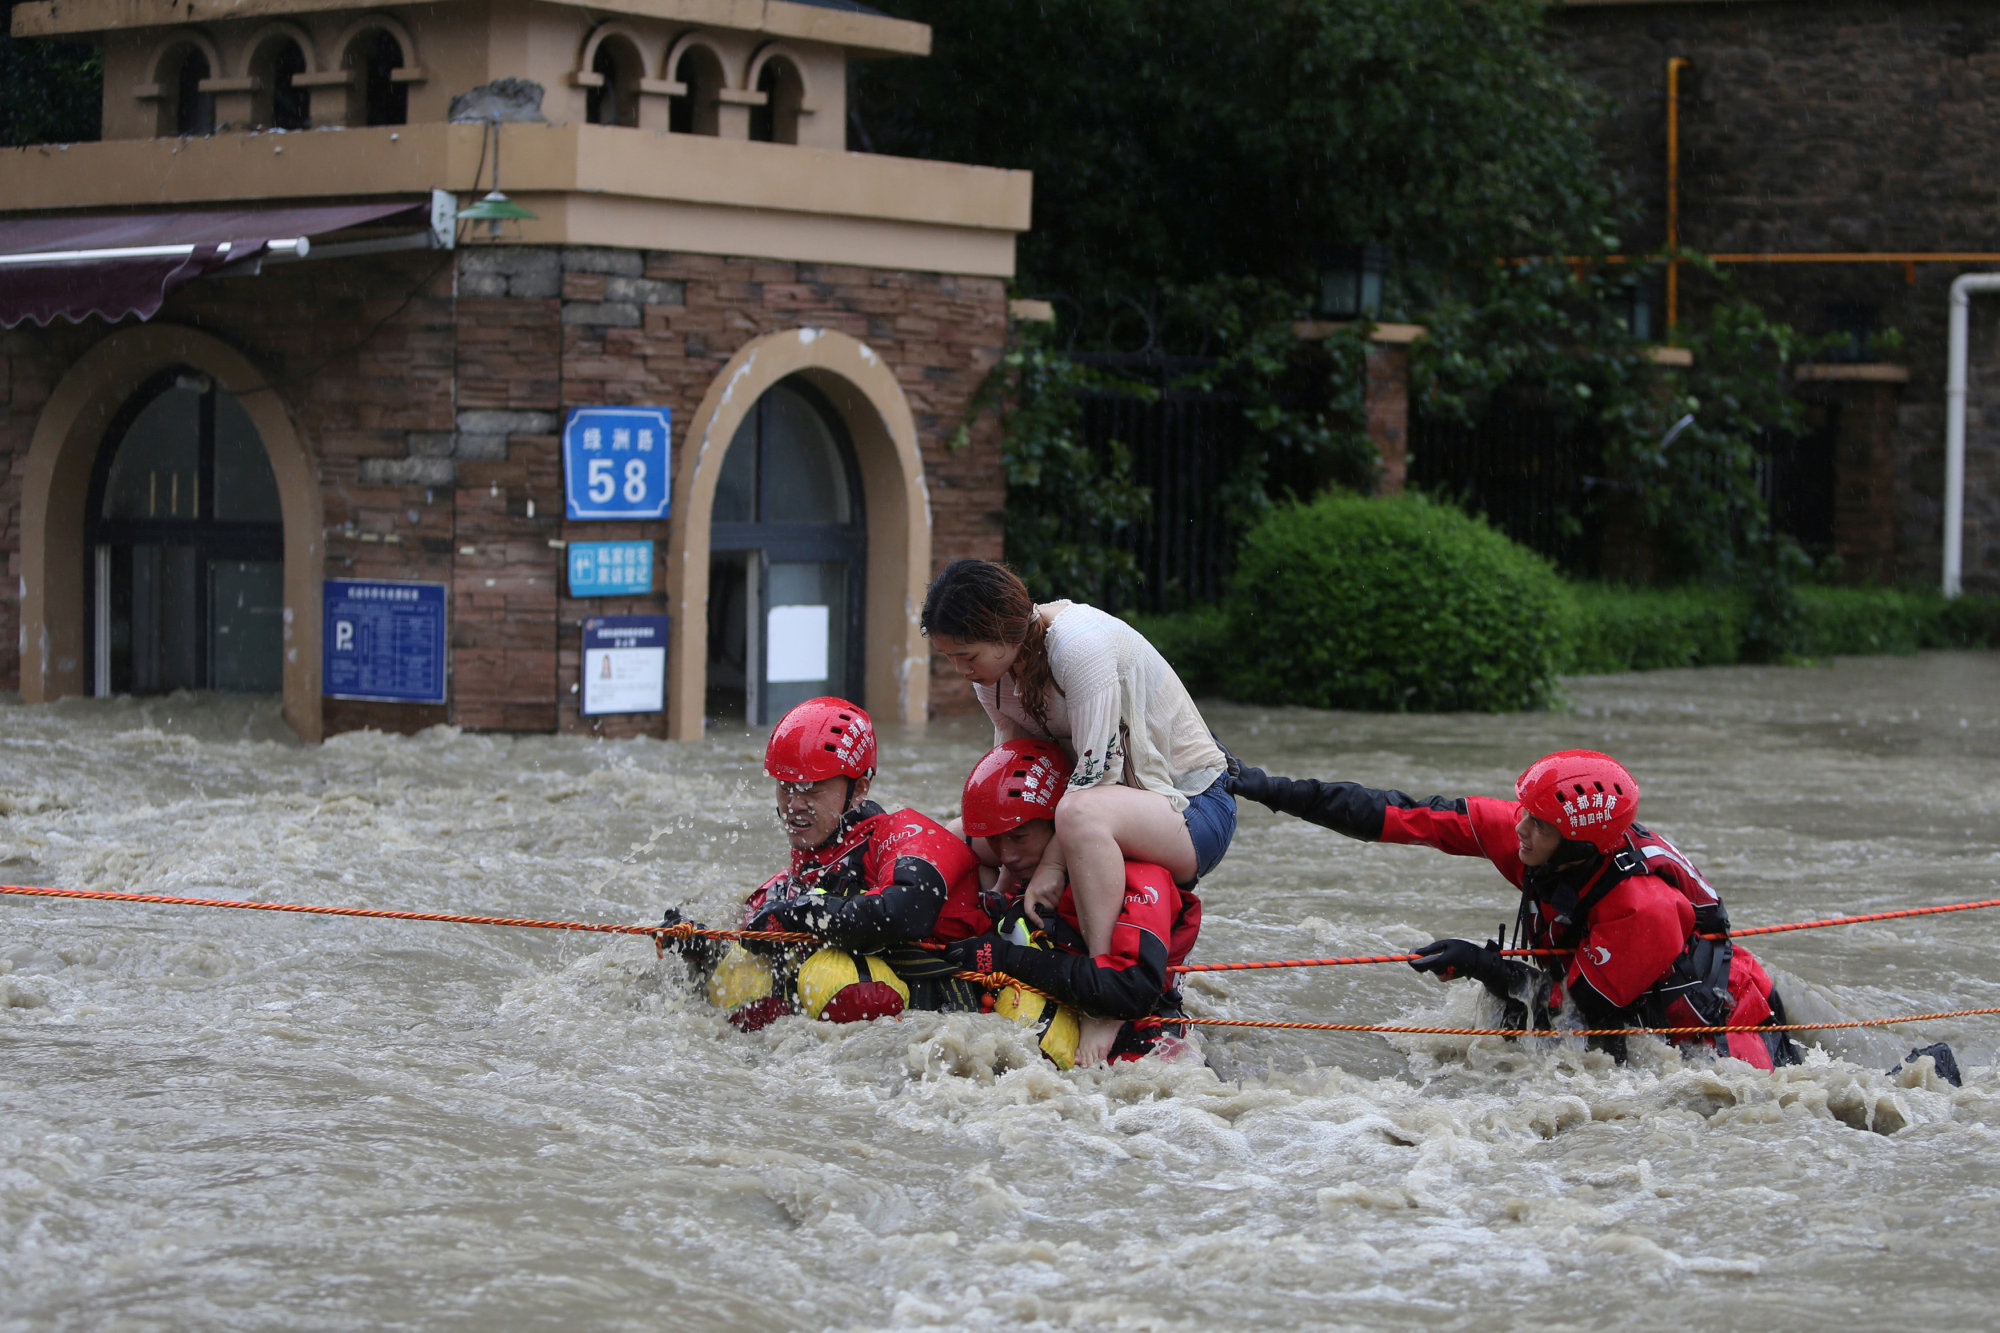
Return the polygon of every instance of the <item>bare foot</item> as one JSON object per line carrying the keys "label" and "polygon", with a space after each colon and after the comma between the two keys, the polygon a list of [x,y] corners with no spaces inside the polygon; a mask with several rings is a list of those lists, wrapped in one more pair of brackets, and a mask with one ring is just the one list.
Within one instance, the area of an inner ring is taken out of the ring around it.
{"label": "bare foot", "polygon": [[1089,1067],[1105,1063],[1122,1024],[1119,1020],[1088,1017],[1081,1018],[1076,1060],[1076,1067]]}

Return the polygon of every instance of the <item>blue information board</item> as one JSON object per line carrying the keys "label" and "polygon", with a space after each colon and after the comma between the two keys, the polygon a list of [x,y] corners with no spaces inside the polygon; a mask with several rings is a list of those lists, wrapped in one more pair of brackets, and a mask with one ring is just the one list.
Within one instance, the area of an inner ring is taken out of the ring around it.
{"label": "blue information board", "polygon": [[581,597],[644,594],[651,592],[654,554],[652,540],[609,542],[572,542],[567,546],[570,596]]}
{"label": "blue information board", "polygon": [[567,518],[574,520],[648,520],[666,517],[669,506],[669,453],[670,409],[646,407],[584,407],[571,409],[565,425],[563,444]]}
{"label": "blue information board", "polygon": [[323,694],[331,697],[392,702],[439,704],[446,703],[446,588],[445,584],[364,580],[326,580],[324,586]]}
{"label": "blue information board", "polygon": [[654,713],[663,711],[669,618],[662,615],[596,616],[583,621],[583,660],[581,672],[581,711],[585,716],[624,713]]}

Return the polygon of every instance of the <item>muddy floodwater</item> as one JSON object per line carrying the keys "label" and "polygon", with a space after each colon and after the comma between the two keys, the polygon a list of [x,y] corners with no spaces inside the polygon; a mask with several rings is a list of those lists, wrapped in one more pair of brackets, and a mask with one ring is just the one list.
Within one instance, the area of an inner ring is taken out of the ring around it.
{"label": "muddy floodwater", "polygon": [[[754,1036],[733,1032],[641,938],[0,896],[0,1326],[7,1329],[1740,1328],[1811,1330],[1990,1326],[2000,1284],[2000,1016],[1825,1034],[1805,1067],[1768,1074],[1639,1039],[1629,1065],[1556,1043],[1208,1029],[1198,1059],[1059,1074],[1003,1018],[923,1015],[840,1028],[789,1018]],[[699,746],[433,732],[293,744],[265,702],[185,697],[0,708],[0,878],[4,883],[642,923],[671,903],[716,920],[783,860],[755,735],[729,731]],[[1209,721],[1250,762],[1431,793],[1504,793],[1526,759],[1583,744],[1622,756],[1645,788],[1643,817],[1697,857],[1741,926],[2000,896],[2000,655],[1966,653],[1577,679],[1560,714],[1402,718],[1211,705]],[[1512,891],[1486,866],[1414,848],[1368,846],[1250,807],[1230,856],[1205,884],[1200,962],[1386,952],[1512,920]],[[1826,1021],[2000,1005],[2000,910],[1789,934],[1753,942],[1799,1019]],[[1393,965],[1203,977],[1189,997],[1205,1016],[1473,1025],[1489,1018],[1471,983],[1446,986]],[[946,816],[986,734],[965,718],[885,738],[881,797]],[[1888,1067],[1915,1043],[1955,1045],[1966,1086]]]}

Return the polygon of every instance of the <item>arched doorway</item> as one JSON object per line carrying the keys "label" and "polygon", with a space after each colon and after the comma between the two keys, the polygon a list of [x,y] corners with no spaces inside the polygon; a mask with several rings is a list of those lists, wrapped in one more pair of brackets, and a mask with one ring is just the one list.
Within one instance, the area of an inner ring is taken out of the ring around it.
{"label": "arched doorway", "polygon": [[[929,649],[916,620],[932,568],[930,504],[914,415],[893,370],[874,350],[848,334],[806,326],[768,333],[741,345],[716,375],[678,440],[665,589],[671,621],[668,672],[668,736],[689,742],[702,738],[709,671],[712,530],[721,477],[739,433],[773,387],[808,388],[818,394],[812,404],[851,452],[849,503],[858,503],[848,526],[865,523],[865,548],[857,560],[866,570],[850,589],[864,588],[848,624],[860,626],[845,653],[850,673],[857,655],[861,666],[848,695],[868,709],[879,724],[921,724],[928,712]],[[745,608],[743,673],[748,674],[748,595],[737,600]],[[833,618],[830,602],[778,603],[782,605],[827,605],[830,632]]]}
{"label": "arched doorway", "polygon": [[824,694],[860,698],[867,531],[859,472],[845,427],[824,396],[803,378],[782,379],[758,397],[735,432],[718,475],[711,517],[708,607],[707,715],[766,726],[798,702]]}
{"label": "arched doorway", "polygon": [[278,487],[264,444],[243,405],[205,373],[176,366],[146,381],[114,418],[94,468],[86,508],[88,625],[93,694],[154,694],[183,688],[278,694],[283,688],[284,532]]}
{"label": "arched doorway", "polygon": [[166,373],[178,378],[189,366],[235,400],[251,420],[275,480],[283,515],[283,707],[285,720],[302,739],[316,741],[322,737],[321,647],[324,514],[317,465],[266,372],[220,338],[191,328],[158,322],[113,331],[80,356],[55,384],[36,421],[20,482],[21,696],[33,704],[93,692],[95,668],[92,639],[96,556],[93,544],[92,484],[109,443],[123,439],[126,410]]}

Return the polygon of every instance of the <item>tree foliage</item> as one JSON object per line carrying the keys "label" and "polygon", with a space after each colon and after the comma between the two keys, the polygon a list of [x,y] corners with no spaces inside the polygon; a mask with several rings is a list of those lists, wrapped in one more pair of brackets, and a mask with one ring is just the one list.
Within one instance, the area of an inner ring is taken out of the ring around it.
{"label": "tree foliage", "polygon": [[872,63],[858,77],[857,125],[872,150],[1033,170],[1037,181],[1033,227],[1020,246],[1024,289],[1067,299],[1101,331],[1132,304],[1149,305],[1166,287],[1203,285],[1219,277],[1265,279],[1304,296],[1327,248],[1377,242],[1393,249],[1404,286],[1417,301],[1436,279],[1499,254],[1561,252],[1600,243],[1608,197],[1590,137],[1592,99],[1540,42],[1541,0],[1252,0],[1192,5],[1161,0],[887,0],[893,13],[931,24],[935,49],[927,60]]}
{"label": "tree foliage", "polygon": [[102,56],[90,46],[44,39],[17,39],[10,34],[14,0],[0,0],[0,146],[8,147],[42,143],[96,140],[101,132]]}

